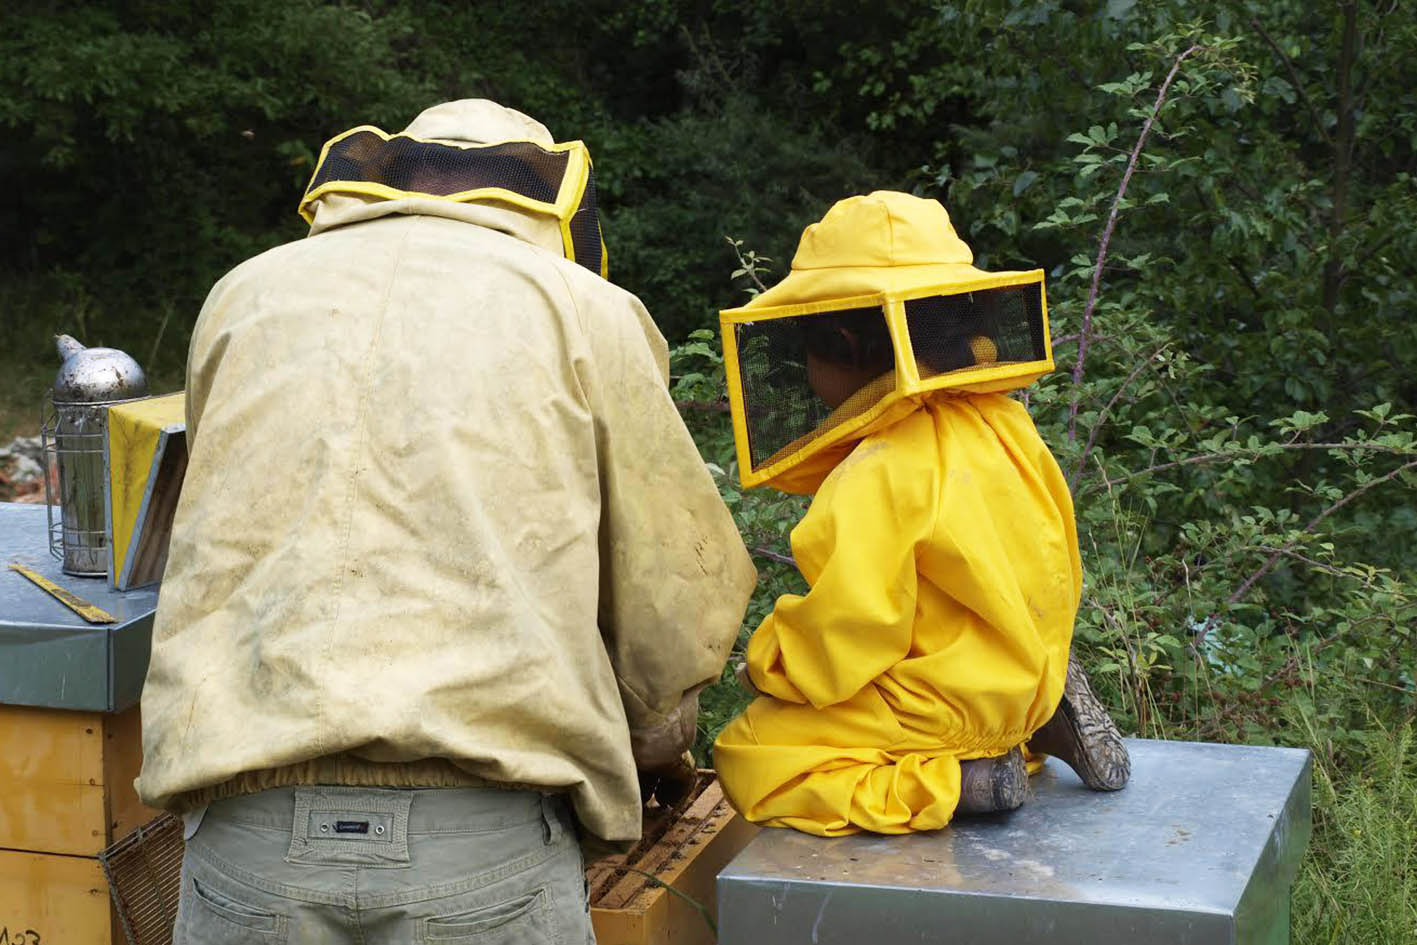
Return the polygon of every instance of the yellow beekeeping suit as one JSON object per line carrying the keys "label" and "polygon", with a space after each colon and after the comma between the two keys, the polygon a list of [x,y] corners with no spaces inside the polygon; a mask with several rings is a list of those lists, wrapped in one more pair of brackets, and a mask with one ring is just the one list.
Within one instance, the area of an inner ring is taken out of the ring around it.
{"label": "yellow beekeeping suit", "polygon": [[[1022,405],[1003,394],[937,390],[902,399],[860,429],[860,439],[805,458],[790,470],[790,486],[817,490],[809,511],[792,533],[793,554],[811,589],[805,596],[784,595],[755,632],[746,655],[750,679],[763,694],[717,738],[714,760],[729,798],[749,820],[829,836],[867,830],[890,834],[940,828],[950,821],[959,799],[961,760],[1002,755],[1048,721],[1062,694],[1081,575],[1071,499],[1063,476]],[[860,410],[849,401],[836,412]]]}

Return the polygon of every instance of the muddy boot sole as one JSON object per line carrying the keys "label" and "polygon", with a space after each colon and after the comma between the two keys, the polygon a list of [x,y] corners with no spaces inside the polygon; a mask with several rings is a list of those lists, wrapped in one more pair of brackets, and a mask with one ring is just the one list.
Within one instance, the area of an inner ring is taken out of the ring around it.
{"label": "muddy boot sole", "polygon": [[955,813],[967,815],[1005,812],[1019,808],[1028,797],[1028,777],[1026,765],[1020,749],[1016,748],[1004,756],[961,762],[961,797]]}
{"label": "muddy boot sole", "polygon": [[1070,766],[1088,788],[1099,791],[1116,791],[1125,786],[1130,776],[1130,759],[1117,728],[1104,707],[1093,693],[1085,673],[1075,659],[1069,659],[1064,695],[1054,715],[1028,742],[1028,750],[1057,757]]}

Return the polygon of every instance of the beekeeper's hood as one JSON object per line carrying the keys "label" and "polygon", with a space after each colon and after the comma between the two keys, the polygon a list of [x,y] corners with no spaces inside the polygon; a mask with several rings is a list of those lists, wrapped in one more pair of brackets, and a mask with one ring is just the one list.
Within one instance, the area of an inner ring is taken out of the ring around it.
{"label": "beekeeper's hood", "polygon": [[449,102],[425,110],[402,132],[392,135],[370,125],[358,126],[331,139],[325,145],[298,211],[311,225],[311,236],[333,227],[396,213],[445,216],[492,228],[558,253],[606,277],[607,263],[597,211],[596,191],[589,153],[581,141],[556,143],[545,126],[521,113],[484,99]]}
{"label": "beekeeper's hood", "polygon": [[[745,486],[768,484],[792,492],[810,492],[858,440],[911,412],[932,391],[998,392],[1025,386],[1053,368],[1041,271],[989,273],[974,267],[972,252],[956,233],[941,203],[897,192],[879,191],[837,202],[821,221],[805,229],[788,276],[745,306],[719,313],[741,480]],[[847,365],[847,373],[864,381],[831,410],[809,382],[809,359]]]}

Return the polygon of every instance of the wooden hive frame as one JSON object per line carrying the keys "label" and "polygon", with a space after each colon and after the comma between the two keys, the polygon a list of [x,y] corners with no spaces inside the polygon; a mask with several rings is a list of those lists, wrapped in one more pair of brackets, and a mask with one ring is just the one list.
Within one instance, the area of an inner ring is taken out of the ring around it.
{"label": "wooden hive frame", "polygon": [[758,829],[738,816],[729,805],[712,771],[702,771],[697,791],[675,810],[646,809],[643,839],[627,854],[608,857],[591,865],[587,871],[593,925],[599,945],[707,945],[716,939],[712,918],[716,911],[715,881],[718,873],[747,843]]}

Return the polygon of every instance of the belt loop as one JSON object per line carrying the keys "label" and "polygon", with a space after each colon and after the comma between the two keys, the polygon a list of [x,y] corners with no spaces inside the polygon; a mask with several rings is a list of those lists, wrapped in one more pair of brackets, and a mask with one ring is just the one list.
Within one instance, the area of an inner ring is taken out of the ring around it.
{"label": "belt loop", "polygon": [[544,841],[547,846],[556,843],[560,838],[563,827],[556,808],[558,798],[549,794],[541,794],[541,810],[543,825]]}

